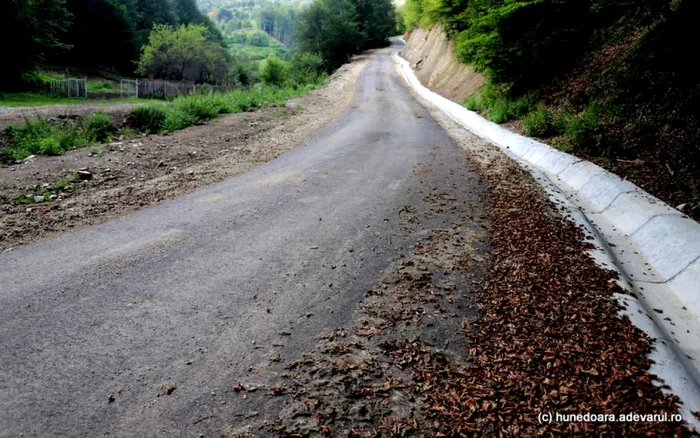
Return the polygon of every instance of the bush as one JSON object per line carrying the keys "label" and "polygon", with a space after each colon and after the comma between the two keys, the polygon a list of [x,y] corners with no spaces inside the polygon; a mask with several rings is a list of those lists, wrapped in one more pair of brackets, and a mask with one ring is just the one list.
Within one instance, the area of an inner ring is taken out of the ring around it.
{"label": "bush", "polygon": [[200,95],[192,94],[185,96],[180,96],[173,100],[172,107],[174,110],[182,112],[194,122],[190,124],[199,124],[212,119],[223,110],[223,102],[217,96],[213,94]]}
{"label": "bush", "polygon": [[472,111],[478,111],[487,114],[489,119],[496,123],[504,123],[508,121],[516,119],[529,112],[538,100],[538,93],[532,92],[526,94],[515,98],[509,96],[507,87],[501,86],[495,86],[488,82],[478,93],[468,98],[465,102],[465,106]]}
{"label": "bush", "polygon": [[21,160],[30,155],[60,155],[73,148],[86,145],[89,141],[85,134],[85,130],[78,124],[72,126],[49,122],[42,118],[26,119],[22,125],[9,125],[5,131],[10,138],[10,142],[4,152],[5,156],[11,160]]}
{"label": "bush", "polygon": [[553,126],[552,117],[546,105],[540,104],[535,109],[522,119],[525,134],[529,136],[540,137],[546,137],[551,135],[553,131]]}
{"label": "bush", "polygon": [[55,156],[63,154],[65,152],[61,145],[59,139],[53,136],[42,138],[36,139],[35,147],[31,147],[33,153],[43,155]]}
{"label": "bush", "polygon": [[287,80],[288,75],[287,71],[287,67],[283,61],[278,58],[273,57],[266,60],[262,68],[260,76],[265,85],[282,86]]}
{"label": "bush", "polygon": [[557,111],[552,114],[552,127],[553,131],[557,134],[564,134],[568,126],[572,124],[575,117],[568,108],[564,108]]}
{"label": "bush", "polygon": [[610,157],[612,152],[605,140],[602,127],[600,121],[600,107],[596,101],[587,106],[579,117],[571,117],[565,129],[565,142],[572,148],[580,149],[588,154],[596,156]]}
{"label": "bush", "polygon": [[315,53],[303,52],[296,52],[291,59],[289,66],[289,75],[296,84],[305,84],[318,82],[325,77],[324,70],[324,62],[321,56]]}
{"label": "bush", "polygon": [[167,115],[165,109],[160,106],[143,106],[132,109],[128,118],[128,123],[136,129],[147,134],[162,132],[165,128]]}
{"label": "bush", "polygon": [[92,115],[88,123],[86,130],[87,138],[93,141],[100,142],[106,142],[111,139],[112,127],[111,119],[105,114],[101,112],[97,112]]}

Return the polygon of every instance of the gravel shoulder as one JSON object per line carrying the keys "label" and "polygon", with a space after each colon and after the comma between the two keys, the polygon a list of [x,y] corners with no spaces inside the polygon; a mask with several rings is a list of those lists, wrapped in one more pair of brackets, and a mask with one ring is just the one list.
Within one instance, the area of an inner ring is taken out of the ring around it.
{"label": "gravel shoulder", "polygon": [[[58,157],[37,156],[17,165],[0,168],[0,251],[48,238],[62,232],[97,224],[159,202],[174,198],[202,187],[236,176],[301,144],[322,126],[339,115],[350,104],[358,77],[368,62],[368,56],[360,56],[336,72],[324,87],[289,102],[285,108],[272,108],[254,112],[223,115],[210,124],[191,127],[169,135],[154,135],[87,148],[77,149]],[[18,204],[9,202],[19,196],[35,197],[44,195],[56,197],[50,201],[33,204]],[[66,107],[65,111],[89,112],[95,109],[91,107]],[[125,104],[109,107],[115,111],[122,111],[125,118],[130,106]],[[75,175],[81,171],[90,173],[83,180]],[[54,115],[56,108],[43,108]]]}

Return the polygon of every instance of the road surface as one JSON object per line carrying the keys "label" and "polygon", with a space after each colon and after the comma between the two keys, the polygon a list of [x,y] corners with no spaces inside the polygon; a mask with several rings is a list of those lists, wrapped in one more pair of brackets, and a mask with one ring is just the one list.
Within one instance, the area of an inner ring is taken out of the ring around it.
{"label": "road surface", "polygon": [[212,436],[248,421],[230,387],[244,377],[277,373],[270,358],[293,359],[314,345],[321,334],[349,323],[356,304],[376,284],[393,261],[410,251],[411,245],[432,229],[450,224],[425,222],[420,228],[407,227],[401,212],[420,213],[431,208],[425,199],[429,191],[448,186],[454,192],[452,201],[479,210],[484,187],[461,151],[406,89],[393,70],[392,47],[376,51],[360,79],[356,96],[344,114],[320,130],[306,144],[239,177],[186,196],[101,225],[0,254],[0,436],[101,436]]}

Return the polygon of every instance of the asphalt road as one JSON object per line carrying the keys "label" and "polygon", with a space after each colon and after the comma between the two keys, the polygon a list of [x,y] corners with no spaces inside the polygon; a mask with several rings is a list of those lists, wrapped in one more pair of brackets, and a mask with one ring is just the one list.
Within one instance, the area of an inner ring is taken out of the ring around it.
{"label": "asphalt road", "polygon": [[321,334],[348,323],[356,304],[398,257],[410,251],[411,245],[433,228],[448,224],[434,223],[411,229],[402,218],[402,212],[428,210],[424,195],[430,190],[449,186],[456,192],[454,202],[477,206],[483,186],[460,150],[406,90],[394,72],[391,54],[395,47],[374,52],[349,109],[298,148],[240,177],[101,225],[0,255],[0,436],[101,436],[181,436],[214,435],[246,422],[247,409],[229,388],[243,378],[265,381],[278,373],[270,358],[293,359],[313,345]]}

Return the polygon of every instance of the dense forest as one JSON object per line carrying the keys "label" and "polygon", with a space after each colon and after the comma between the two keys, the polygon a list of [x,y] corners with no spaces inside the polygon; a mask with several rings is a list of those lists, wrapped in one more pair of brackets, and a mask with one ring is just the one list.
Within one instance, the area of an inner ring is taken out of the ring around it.
{"label": "dense forest", "polygon": [[120,76],[137,75],[162,79],[191,81],[197,83],[250,85],[262,79],[262,67],[281,70],[299,78],[306,74],[315,80],[318,74],[332,71],[359,51],[384,44],[396,28],[395,10],[391,0],[202,0],[199,5],[193,0],[7,0],[0,3],[0,35],[9,42],[14,53],[0,73],[0,90],[20,89],[42,70],[72,70],[110,72]]}
{"label": "dense forest", "polygon": [[0,3],[0,34],[4,41],[11,42],[14,55],[0,72],[3,88],[8,89],[21,83],[22,75],[32,71],[40,65],[65,66],[121,72],[125,74],[133,73],[142,48],[147,44],[152,29],[157,25],[177,26],[191,24],[205,26],[207,40],[221,46],[223,40],[220,33],[207,17],[200,12],[194,0],[11,0]]}
{"label": "dense forest", "polygon": [[687,52],[697,37],[694,22],[700,11],[700,2],[689,0],[409,0],[400,8],[407,29],[440,25],[454,42],[457,58],[486,76],[487,82],[479,95],[469,98],[466,105],[500,123],[512,121],[514,128],[522,127],[526,134],[546,139],[559,148],[593,160],[695,216],[700,216],[700,127],[700,82],[693,67],[695,61]]}

